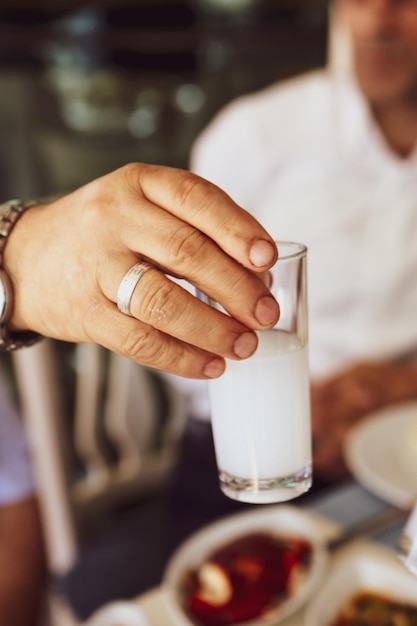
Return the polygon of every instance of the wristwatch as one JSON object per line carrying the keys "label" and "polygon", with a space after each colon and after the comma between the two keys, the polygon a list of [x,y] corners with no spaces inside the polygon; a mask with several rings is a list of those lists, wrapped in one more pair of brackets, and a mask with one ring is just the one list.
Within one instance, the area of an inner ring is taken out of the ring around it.
{"label": "wristwatch", "polygon": [[8,329],[8,325],[13,308],[13,287],[10,279],[3,265],[3,256],[5,247],[9,236],[14,226],[25,210],[35,205],[36,201],[25,201],[16,199],[0,205],[0,351],[11,351],[26,346],[32,345],[41,339],[43,336],[31,331],[18,331],[11,333]]}

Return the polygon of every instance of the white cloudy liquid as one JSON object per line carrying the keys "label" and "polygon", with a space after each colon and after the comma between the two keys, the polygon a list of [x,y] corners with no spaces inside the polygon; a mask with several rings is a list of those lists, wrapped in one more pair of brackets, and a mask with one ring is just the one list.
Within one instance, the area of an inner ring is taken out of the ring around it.
{"label": "white cloudy liquid", "polygon": [[250,481],[255,485],[261,481],[291,476],[311,465],[311,439],[309,382],[307,347],[298,347],[291,336],[277,330],[259,332],[259,346],[254,356],[242,361],[228,361],[225,375],[209,383],[213,433],[219,471],[236,478]]}

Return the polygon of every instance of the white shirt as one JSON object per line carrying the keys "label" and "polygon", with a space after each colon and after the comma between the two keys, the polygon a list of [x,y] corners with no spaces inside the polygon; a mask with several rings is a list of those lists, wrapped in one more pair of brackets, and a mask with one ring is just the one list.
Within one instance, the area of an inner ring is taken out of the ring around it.
{"label": "white shirt", "polygon": [[0,505],[13,503],[29,497],[34,492],[34,486],[29,459],[26,437],[21,419],[12,400],[4,381],[0,378]]}
{"label": "white shirt", "polygon": [[417,349],[417,150],[408,159],[401,159],[391,152],[371,117],[366,104],[354,81],[346,74],[334,75],[327,71],[317,71],[269,87],[257,93],[242,97],[225,107],[199,137],[192,152],[191,169],[220,186],[258,219],[275,238],[300,241],[308,246],[309,321],[310,335],[310,368],[313,377],[329,376],[357,361],[393,357]]}

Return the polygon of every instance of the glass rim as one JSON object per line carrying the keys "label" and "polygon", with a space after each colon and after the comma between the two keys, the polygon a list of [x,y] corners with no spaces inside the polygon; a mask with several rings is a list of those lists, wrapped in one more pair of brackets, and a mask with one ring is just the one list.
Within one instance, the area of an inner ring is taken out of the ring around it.
{"label": "glass rim", "polygon": [[[302,243],[291,240],[275,240],[275,244],[277,245],[278,249],[278,257],[277,262],[291,259],[296,258],[302,256],[306,254],[308,249],[306,245]],[[286,247],[291,249],[284,254],[280,254],[280,247],[288,246]]]}

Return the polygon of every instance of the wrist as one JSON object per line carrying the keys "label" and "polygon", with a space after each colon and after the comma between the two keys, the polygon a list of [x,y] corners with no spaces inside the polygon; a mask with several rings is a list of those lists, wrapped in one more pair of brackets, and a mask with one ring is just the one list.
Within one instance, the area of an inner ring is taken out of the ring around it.
{"label": "wrist", "polygon": [[42,338],[40,335],[28,330],[17,331],[12,329],[11,320],[13,315],[15,286],[5,266],[4,259],[4,253],[10,237],[16,224],[25,211],[36,204],[34,201],[27,202],[19,200],[12,200],[0,205],[0,351],[7,351],[14,350],[18,348],[31,345]]}

